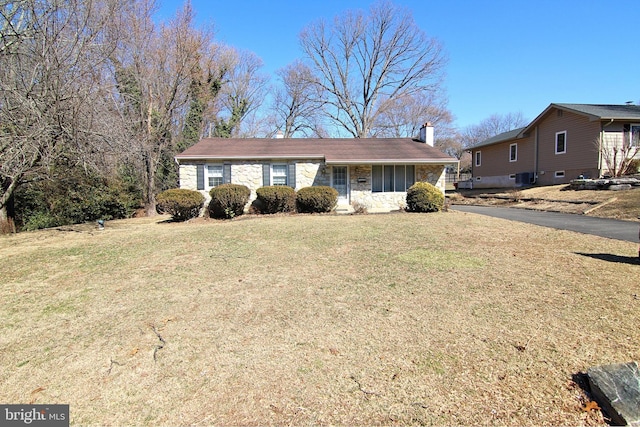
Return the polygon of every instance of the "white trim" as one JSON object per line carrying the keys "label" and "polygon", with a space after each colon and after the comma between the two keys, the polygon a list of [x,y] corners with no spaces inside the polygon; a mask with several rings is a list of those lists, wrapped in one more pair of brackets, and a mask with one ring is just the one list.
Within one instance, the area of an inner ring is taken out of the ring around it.
{"label": "white trim", "polygon": [[474,152],[474,164],[476,167],[480,167],[481,165],[481,159],[482,155],[481,154],[481,150],[479,150]]}
{"label": "white trim", "polygon": [[[517,162],[517,158],[518,144],[516,143],[511,143],[509,147],[509,161],[512,162]],[[515,155],[513,159],[512,157],[512,148],[515,147]]]}
{"label": "white trim", "polygon": [[559,170],[561,171],[555,171],[554,176],[554,178],[564,178],[565,176],[565,171],[563,170]]}
{"label": "white trim", "polygon": [[[565,129],[564,131],[556,132],[555,135],[554,148],[555,154],[563,154],[567,152],[567,132]],[[563,151],[558,151],[558,136],[561,134],[565,135],[564,136],[564,147]]]}
{"label": "white trim", "polygon": [[[209,183],[209,178],[220,178],[221,182],[220,184],[224,183],[224,167],[222,163],[208,163],[204,165],[204,191],[208,191],[217,186],[211,186]],[[209,167],[220,167],[220,175],[209,175]]]}
{"label": "white trim", "polygon": [[289,182],[288,171],[288,165],[285,163],[273,163],[271,164],[270,165],[270,184],[271,186],[276,185],[275,183],[274,185],[274,177],[276,174],[274,172],[274,166],[279,166],[284,167],[284,175],[277,175],[278,178],[279,176],[280,178],[284,176],[285,180],[285,184],[277,184],[278,185],[287,186]]}
{"label": "white trim", "polygon": [[[630,146],[635,147],[640,147],[640,123],[631,123],[629,126],[629,138],[630,138],[629,142]],[[637,139],[637,144],[633,144],[634,138],[634,128],[637,128],[636,132],[638,140]]]}
{"label": "white trim", "polygon": [[330,186],[334,189],[334,176],[335,168],[339,167],[341,168],[345,168],[346,172],[345,177],[345,197],[338,196],[339,203],[340,201],[349,203],[350,197],[350,176],[349,178],[350,168],[346,165],[332,165],[330,176]]}

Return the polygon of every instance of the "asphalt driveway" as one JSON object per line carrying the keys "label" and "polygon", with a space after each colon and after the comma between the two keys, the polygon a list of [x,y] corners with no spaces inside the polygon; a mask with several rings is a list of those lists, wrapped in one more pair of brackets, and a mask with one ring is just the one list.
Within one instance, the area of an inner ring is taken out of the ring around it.
{"label": "asphalt driveway", "polygon": [[592,217],[581,215],[513,208],[488,206],[456,205],[451,205],[450,210],[473,213],[549,227],[609,238],[633,242],[639,242],[639,222]]}

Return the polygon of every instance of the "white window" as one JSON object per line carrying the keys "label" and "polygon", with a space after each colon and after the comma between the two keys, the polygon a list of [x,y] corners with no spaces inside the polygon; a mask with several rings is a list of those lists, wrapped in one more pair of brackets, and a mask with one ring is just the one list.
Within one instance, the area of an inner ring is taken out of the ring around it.
{"label": "white window", "polygon": [[480,165],[481,167],[481,151],[476,151],[475,154],[475,166],[479,167]]}
{"label": "white window", "polygon": [[415,165],[372,165],[372,192],[404,192],[415,183]]}
{"label": "white window", "polygon": [[555,136],[555,154],[559,154],[566,153],[566,136],[567,132],[565,131],[561,131],[563,132],[557,132]]}
{"label": "white window", "polygon": [[640,147],[640,124],[633,124],[631,125],[630,126],[630,142],[631,146],[636,147]]}
{"label": "white window", "polygon": [[206,190],[210,190],[210,189],[222,184],[223,182],[223,165],[206,165],[205,170],[205,174]]}
{"label": "white window", "polygon": [[509,150],[509,161],[512,162],[516,162],[517,160],[517,143],[513,143],[515,144],[511,144]]}
{"label": "white window", "polygon": [[271,167],[271,185],[278,185],[287,186],[287,164],[272,164]]}
{"label": "white window", "polygon": [[555,178],[564,178],[565,176],[565,171],[555,171]]}

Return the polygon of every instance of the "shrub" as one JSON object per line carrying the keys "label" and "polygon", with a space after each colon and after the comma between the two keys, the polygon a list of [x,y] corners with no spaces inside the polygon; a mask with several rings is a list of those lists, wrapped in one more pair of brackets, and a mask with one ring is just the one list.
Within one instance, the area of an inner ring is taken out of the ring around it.
{"label": "shrub", "polygon": [[204,197],[199,191],[184,189],[169,189],[157,195],[156,202],[157,200],[156,210],[160,213],[169,213],[174,221],[184,221],[198,216],[200,210],[204,204]]}
{"label": "shrub", "polygon": [[296,192],[292,187],[284,186],[263,186],[265,187],[258,188],[256,192],[257,193],[256,206],[261,213],[267,214],[271,214],[283,212],[292,212],[295,210]]}
{"label": "shrub", "polygon": [[306,187],[299,190],[297,195],[296,202],[297,208],[299,212],[312,213],[330,212],[336,206],[338,198],[338,191],[332,187],[324,186],[315,186],[311,187]]}
{"label": "shrub", "polygon": [[413,212],[436,212],[442,210],[444,207],[444,196],[442,192],[432,184],[424,182],[417,182],[408,189],[406,198],[407,206],[407,210]]}
{"label": "shrub", "polygon": [[210,190],[211,200],[209,206],[209,212],[211,217],[216,218],[224,218],[228,219],[244,214],[244,208],[250,197],[251,192],[247,186],[236,184],[222,184]]}

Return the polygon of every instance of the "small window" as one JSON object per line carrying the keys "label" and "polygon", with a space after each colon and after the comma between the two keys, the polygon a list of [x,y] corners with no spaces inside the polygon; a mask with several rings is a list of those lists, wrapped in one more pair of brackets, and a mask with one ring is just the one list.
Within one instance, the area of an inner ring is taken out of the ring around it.
{"label": "small window", "polygon": [[556,133],[555,146],[555,154],[559,154],[566,153],[566,131],[561,131],[563,132],[558,132]]}
{"label": "small window", "polygon": [[475,154],[475,166],[479,167],[480,165],[481,167],[481,151],[476,151]]}
{"label": "small window", "polygon": [[509,177],[509,179],[511,179],[515,180],[516,176],[515,174],[510,174]]}
{"label": "small window", "polygon": [[272,167],[271,176],[272,181],[272,185],[276,186],[278,185],[287,186],[287,164],[273,164]]}
{"label": "small window", "polygon": [[206,180],[208,189],[216,187],[223,183],[223,165],[206,165]]}
{"label": "small window", "polygon": [[640,124],[634,124],[630,125],[630,145],[633,147],[640,147]]}
{"label": "small window", "polygon": [[565,176],[565,171],[555,171],[555,178],[564,178]]}
{"label": "small window", "polygon": [[516,162],[517,160],[517,143],[513,143],[515,144],[511,144],[510,146],[509,153],[510,151],[509,158],[510,162]]}

